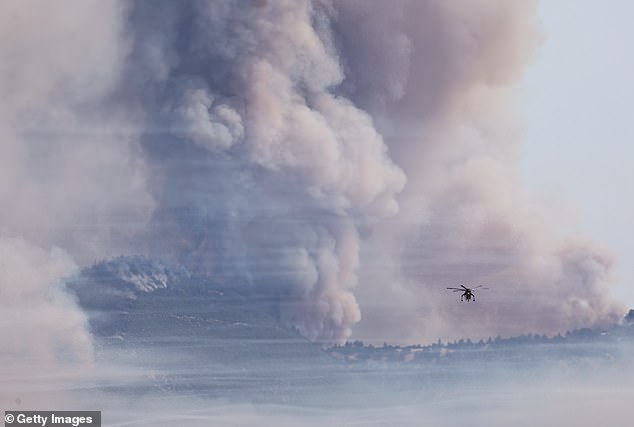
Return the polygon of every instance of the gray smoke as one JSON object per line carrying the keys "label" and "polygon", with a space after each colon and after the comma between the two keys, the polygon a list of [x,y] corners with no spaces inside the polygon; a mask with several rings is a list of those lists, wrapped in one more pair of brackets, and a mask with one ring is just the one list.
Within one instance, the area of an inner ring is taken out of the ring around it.
{"label": "gray smoke", "polygon": [[[513,88],[540,41],[534,2],[492,0],[458,1],[261,1],[210,1],[75,2],[50,8],[36,1],[0,5],[0,91],[5,101],[0,108],[0,199],[3,203],[1,236],[9,248],[22,241],[26,261],[62,250],[71,262],[84,265],[100,258],[125,253],[144,253],[174,260],[224,281],[245,282],[279,302],[281,318],[315,341],[340,342],[352,335],[388,341],[426,340],[444,336],[549,332],[613,320],[618,310],[608,299],[611,258],[592,244],[569,241],[560,236],[549,212],[526,195],[515,167],[521,141],[521,128],[513,103]],[[467,308],[443,289],[461,282],[487,284],[492,289]],[[50,269],[37,281],[44,290],[69,269]],[[2,279],[3,294],[21,285]]]}
{"label": "gray smoke", "polygon": [[357,285],[359,243],[356,222],[361,218],[380,218],[394,214],[398,208],[395,197],[406,181],[401,169],[394,165],[381,135],[374,128],[372,118],[337,90],[344,78],[326,6],[296,1],[261,4],[246,2],[199,3],[135,2],[130,25],[135,45],[126,72],[131,78],[125,91],[140,99],[148,122],[142,145],[152,173],[152,190],[159,202],[153,225],[162,240],[154,246],[159,256],[178,256],[183,262],[220,277],[246,281],[261,289],[268,289],[272,298],[281,299],[280,315],[312,340],[340,341],[348,337],[361,312],[351,290]]}

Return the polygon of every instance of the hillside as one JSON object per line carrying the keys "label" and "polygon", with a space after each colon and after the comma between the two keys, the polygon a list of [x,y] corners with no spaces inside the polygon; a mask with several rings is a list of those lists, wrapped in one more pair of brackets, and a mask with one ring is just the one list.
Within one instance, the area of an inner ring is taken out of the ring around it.
{"label": "hillside", "polygon": [[272,359],[300,357],[322,360],[327,355],[333,359],[349,362],[447,363],[473,360],[534,364],[549,360],[596,360],[608,362],[622,357],[623,344],[634,342],[634,310],[629,312],[622,322],[605,329],[582,329],[551,336],[529,334],[515,337],[499,337],[473,342],[468,337],[454,342],[401,346],[386,344],[382,346],[367,345],[358,341],[326,348],[310,343],[293,328],[281,323],[277,315],[277,302],[246,283],[227,284],[212,277],[193,274],[184,268],[139,256],[117,258],[96,263],[68,282],[68,288],[76,294],[82,307],[88,312],[92,331],[102,346],[132,346],[138,345],[198,353],[229,362],[245,361],[255,356]]}

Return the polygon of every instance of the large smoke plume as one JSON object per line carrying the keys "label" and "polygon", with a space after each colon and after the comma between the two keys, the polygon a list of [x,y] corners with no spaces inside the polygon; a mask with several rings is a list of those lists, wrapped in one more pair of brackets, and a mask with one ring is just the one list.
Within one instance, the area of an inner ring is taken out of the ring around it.
{"label": "large smoke plume", "polygon": [[[612,320],[618,311],[608,298],[610,257],[590,243],[567,240],[560,236],[547,210],[534,204],[524,191],[515,167],[522,130],[513,106],[513,88],[540,41],[534,1],[454,1],[254,1],[207,1],[75,2],[45,8],[41,2],[8,3],[0,5],[0,91],[4,101],[0,109],[0,199],[6,208],[0,213],[2,248],[18,246],[25,262],[61,251],[80,266],[105,256],[141,252],[174,259],[220,280],[244,282],[279,301],[281,318],[315,341],[339,342],[354,335],[388,341],[427,340],[445,336],[550,332]],[[461,283],[486,283],[492,289],[477,304],[461,305],[443,289]],[[67,267],[46,269],[38,283],[55,283],[54,272],[67,274]],[[3,295],[22,284],[0,276]]]}

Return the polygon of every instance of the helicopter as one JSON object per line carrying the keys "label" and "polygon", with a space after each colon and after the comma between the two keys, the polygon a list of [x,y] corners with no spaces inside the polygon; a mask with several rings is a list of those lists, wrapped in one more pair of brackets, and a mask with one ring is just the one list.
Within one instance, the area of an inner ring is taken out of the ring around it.
{"label": "helicopter", "polygon": [[461,297],[461,301],[464,301],[465,297],[467,301],[473,300],[475,303],[475,295],[473,291],[476,289],[482,290],[486,289],[490,289],[481,285],[479,285],[472,288],[469,288],[461,284],[460,287],[447,287],[448,290],[452,290],[454,292],[462,292]]}

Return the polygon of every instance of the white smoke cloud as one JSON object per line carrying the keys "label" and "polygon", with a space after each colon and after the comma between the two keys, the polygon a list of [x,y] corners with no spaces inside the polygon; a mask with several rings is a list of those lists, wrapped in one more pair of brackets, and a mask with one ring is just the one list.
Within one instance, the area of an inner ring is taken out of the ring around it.
{"label": "white smoke cloud", "polygon": [[211,151],[227,149],[244,137],[244,128],[241,117],[234,109],[225,104],[217,104],[204,81],[184,80],[183,86],[176,90],[179,97],[173,106],[166,107],[164,112],[166,119],[173,122],[171,132],[178,137],[190,140],[201,147]]}
{"label": "white smoke cloud", "polygon": [[48,251],[35,247],[22,239],[0,238],[0,332],[3,338],[0,344],[0,351],[3,366],[10,362],[15,372],[16,364],[31,368],[42,365],[53,366],[58,363],[90,363],[92,359],[92,345],[90,337],[86,330],[87,320],[72,298],[65,293],[59,279],[75,271],[76,267],[71,257],[61,249],[55,248]]}
{"label": "white smoke cloud", "polygon": [[130,233],[140,229],[147,223],[153,200],[145,189],[143,160],[135,158],[133,139],[121,124],[116,111],[108,109],[105,101],[120,76],[120,67],[128,47],[123,35],[123,6],[118,2],[74,1],[53,7],[46,1],[25,1],[0,4],[0,111],[0,249],[0,275],[2,355],[4,363],[24,364],[33,370],[40,364],[48,366],[59,362],[88,363],[92,356],[91,341],[83,313],[59,282],[74,271],[77,263],[86,263],[117,252],[132,241]]}
{"label": "white smoke cloud", "polygon": [[39,245],[64,247],[83,262],[89,262],[112,251],[116,238],[124,239],[135,223],[146,221],[152,201],[144,187],[145,173],[142,159],[135,158],[134,137],[129,135],[129,127],[117,111],[110,109],[105,102],[120,77],[120,67],[127,48],[123,35],[122,6],[114,1],[105,6],[96,2],[72,2],[60,8],[45,7],[46,2],[26,1],[19,4],[3,4],[0,8],[2,33],[0,51],[3,66],[0,70],[0,92],[4,101],[0,107],[0,133],[2,140],[0,195],[4,206],[11,206],[0,213],[0,222],[6,235],[21,236]]}

